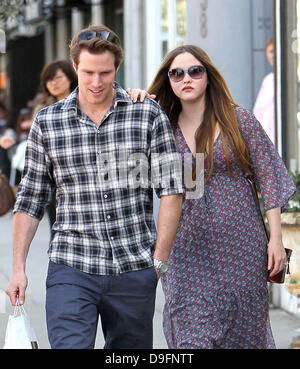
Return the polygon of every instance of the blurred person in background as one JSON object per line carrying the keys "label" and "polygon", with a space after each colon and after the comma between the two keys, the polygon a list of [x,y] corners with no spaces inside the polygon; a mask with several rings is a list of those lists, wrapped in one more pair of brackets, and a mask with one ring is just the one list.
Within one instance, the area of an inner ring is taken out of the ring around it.
{"label": "blurred person in background", "polygon": [[3,138],[5,131],[7,131],[7,126],[8,110],[6,106],[3,102],[0,102],[0,170],[7,176],[5,177],[9,177],[10,173],[10,158],[9,160],[7,149],[10,145],[13,138],[9,139]]}
{"label": "blurred person in background", "polygon": [[[274,70],[267,75],[265,77],[262,82],[253,111],[254,114],[262,126],[273,143],[274,145],[276,140],[275,125],[275,79]],[[274,68],[274,42],[272,37],[266,43],[265,48],[266,56],[268,61],[272,68]]]}
{"label": "blurred person in background", "polygon": [[0,136],[2,135],[4,130],[6,127],[7,122],[8,110],[4,103],[2,102],[0,102]]}
{"label": "blurred person in background", "polygon": [[12,128],[15,124],[9,124],[5,130],[2,137],[0,139],[0,146],[7,151],[7,155],[9,159],[11,165],[10,178],[10,182],[11,186],[17,186],[21,178],[22,172],[24,167],[26,144],[27,139],[32,123],[32,109],[27,107],[21,109],[18,115],[16,125],[15,123],[16,129]]}
{"label": "blurred person in background", "polygon": [[35,107],[34,110],[33,117],[41,109],[61,100],[66,97],[77,87],[78,83],[77,76],[71,64],[66,60],[55,60],[45,65],[41,73],[40,78],[40,82],[42,89],[43,95],[42,102]]}

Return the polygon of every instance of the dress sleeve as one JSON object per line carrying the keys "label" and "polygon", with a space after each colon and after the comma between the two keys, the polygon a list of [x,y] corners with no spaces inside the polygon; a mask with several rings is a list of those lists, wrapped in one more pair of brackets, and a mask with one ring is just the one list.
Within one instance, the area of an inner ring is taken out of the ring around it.
{"label": "dress sleeve", "polygon": [[284,163],[273,144],[259,122],[251,112],[245,109],[237,108],[237,116],[240,123],[241,132],[246,144],[250,156],[250,160],[252,167],[252,171],[256,185],[261,194],[263,206],[265,211],[275,208],[280,207],[282,212],[285,211],[289,200],[296,194],[296,188],[290,175]]}

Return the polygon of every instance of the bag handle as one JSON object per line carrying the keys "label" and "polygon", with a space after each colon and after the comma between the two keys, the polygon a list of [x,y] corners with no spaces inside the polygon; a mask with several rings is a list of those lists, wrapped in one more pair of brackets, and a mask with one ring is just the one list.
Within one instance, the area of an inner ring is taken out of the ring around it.
{"label": "bag handle", "polygon": [[26,310],[25,312],[24,306],[19,304],[19,298],[17,295],[17,300],[16,304],[14,308],[13,316],[15,317],[19,315],[27,315]]}
{"label": "bag handle", "polygon": [[253,196],[255,200],[257,208],[261,218],[264,228],[267,240],[268,240],[269,243],[270,238],[269,233],[266,226],[260,207],[258,193],[255,182],[253,176],[248,175],[248,176],[245,177],[248,182],[250,183],[252,192],[254,196]]}

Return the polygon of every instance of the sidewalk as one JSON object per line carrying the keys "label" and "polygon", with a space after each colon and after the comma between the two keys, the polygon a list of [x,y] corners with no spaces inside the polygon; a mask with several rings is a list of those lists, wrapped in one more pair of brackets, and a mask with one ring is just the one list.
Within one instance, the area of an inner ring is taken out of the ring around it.
{"label": "sidewalk", "polygon": [[[38,338],[40,348],[46,349],[50,348],[47,337],[44,305],[45,303],[45,283],[48,261],[47,252],[49,236],[49,229],[47,216],[41,222],[29,252],[27,266],[27,273],[29,281],[26,298],[25,308],[30,317]],[[7,286],[11,271],[12,259],[12,216],[9,214],[0,218],[0,325],[0,349],[4,344],[5,333],[8,316],[13,310],[4,292]],[[270,315],[271,325],[276,345],[278,349],[288,349],[295,338],[300,336],[300,318],[279,309],[274,308],[270,310]],[[164,298],[160,282],[158,285],[155,314],[154,319],[154,348],[159,349],[165,349],[167,348],[162,329],[162,315]],[[96,348],[102,348],[104,343],[101,328],[99,325],[96,343]]]}
{"label": "sidewalk", "polygon": [[[297,317],[281,309],[274,308],[270,310],[270,317],[271,325],[275,342],[277,349],[290,349],[293,342],[300,342],[300,317]],[[300,348],[300,347],[293,347],[296,348]]]}

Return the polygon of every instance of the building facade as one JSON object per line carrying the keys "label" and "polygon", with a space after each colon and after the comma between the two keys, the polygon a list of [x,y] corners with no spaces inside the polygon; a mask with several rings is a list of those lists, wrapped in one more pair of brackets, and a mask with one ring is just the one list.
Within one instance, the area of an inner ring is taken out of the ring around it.
{"label": "building facade", "polygon": [[298,16],[299,0],[246,0],[240,1],[230,0],[66,0],[23,0],[18,17],[9,20],[5,26],[6,46],[6,54],[0,52],[0,90],[4,85],[8,92],[8,102],[14,115],[33,98],[39,87],[39,74],[44,64],[58,58],[69,59],[68,45],[73,35],[79,30],[91,24],[105,23],[119,34],[124,50],[125,58],[117,77],[119,82],[125,87],[139,88],[147,88],[152,80],[165,53],[181,43],[190,43],[198,45],[206,51],[225,78],[236,102],[252,110],[263,77],[272,70],[266,60],[264,47],[266,40],[273,35],[276,40],[277,55],[276,64],[276,96],[277,148],[289,168],[293,170],[300,169],[300,144],[298,82],[299,78],[298,57]]}
{"label": "building facade", "polygon": [[276,87],[277,97],[277,119],[278,125],[281,129],[280,133],[282,148],[282,156],[291,171],[296,172],[300,172],[300,95],[300,16],[300,0],[294,0],[287,1],[281,0],[275,0],[275,13],[277,58],[276,69],[277,83]]}

